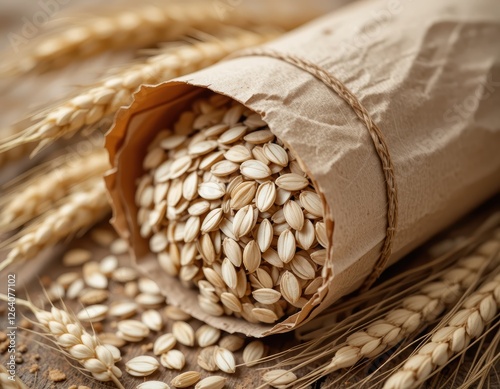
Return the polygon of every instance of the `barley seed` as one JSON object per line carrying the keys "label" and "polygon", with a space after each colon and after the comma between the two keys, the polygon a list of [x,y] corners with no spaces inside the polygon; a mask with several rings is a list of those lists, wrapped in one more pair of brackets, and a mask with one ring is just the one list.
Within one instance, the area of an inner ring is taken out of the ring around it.
{"label": "barley seed", "polygon": [[165,302],[165,297],[161,295],[155,294],[145,293],[141,293],[135,297],[135,301],[140,305],[144,307],[150,308],[154,308],[159,306]]}
{"label": "barley seed", "polygon": [[239,298],[233,294],[231,293],[226,292],[221,294],[220,299],[223,305],[229,309],[234,312],[241,312],[242,308],[242,306]]}
{"label": "barley seed", "polygon": [[265,179],[265,178],[269,177],[272,173],[268,166],[264,163],[258,160],[247,160],[241,164],[240,169],[242,175],[250,179],[259,180]]}
{"label": "barley seed", "polygon": [[281,293],[273,289],[269,288],[261,288],[256,290],[255,289],[252,293],[252,297],[253,296],[255,300],[263,304],[268,304],[270,305],[275,303],[279,301],[281,297]]}
{"label": "barley seed", "polygon": [[303,249],[306,250],[310,249],[313,245],[315,240],[315,232],[313,224],[310,220],[305,220],[302,229],[295,232],[295,237],[297,245],[298,246]]}
{"label": "barley seed", "polygon": [[293,273],[287,270],[281,277],[280,286],[281,294],[286,300],[292,304],[294,304],[300,299],[301,295],[301,289],[299,281]]}
{"label": "barley seed", "polygon": [[237,275],[236,270],[234,266],[231,261],[227,258],[226,257],[222,263],[222,278],[227,286],[231,289],[234,289],[237,285]]}
{"label": "barley seed", "polygon": [[184,367],[186,362],[184,354],[178,350],[172,349],[161,355],[160,360],[161,365],[168,369],[177,370],[182,370]]}
{"label": "barley seed", "polygon": [[140,277],[137,284],[140,291],[140,292],[148,294],[155,294],[160,295],[161,291],[157,284],[152,280],[148,278]]}
{"label": "barley seed", "polygon": [[87,305],[92,305],[99,304],[107,300],[109,296],[109,292],[107,290],[99,289],[90,289],[86,291],[85,291],[79,296],[79,300],[82,304]]}
{"label": "barley seed", "polygon": [[110,277],[112,273],[116,270],[118,266],[118,261],[115,255],[109,255],[102,259],[100,263],[100,267],[99,268],[101,273],[108,277]]}
{"label": "barley seed", "polygon": [[77,317],[80,321],[91,322],[96,322],[101,321],[105,319],[109,310],[108,306],[99,304],[95,304],[97,305],[92,305],[87,307],[83,309],[77,313]]}
{"label": "barley seed", "polygon": [[117,255],[123,254],[127,253],[129,248],[127,243],[125,240],[121,239],[116,239],[110,246],[110,250],[112,254]]}
{"label": "barley seed", "polygon": [[258,320],[264,323],[268,323],[271,324],[277,321],[278,319],[276,313],[269,309],[265,308],[253,308],[252,311],[252,315]]}
{"label": "barley seed", "polygon": [[145,311],[144,311],[141,317],[142,322],[147,326],[153,331],[159,331],[162,329],[163,325],[163,320],[161,315],[158,311],[154,310],[147,310]]}
{"label": "barley seed", "polygon": [[84,279],[77,279],[70,285],[69,286],[66,293],[66,297],[71,300],[73,300],[77,298],[84,289],[85,288],[85,284],[83,280]]}
{"label": "barley seed", "polygon": [[222,184],[215,182],[205,182],[200,184],[198,189],[198,193],[203,199],[210,200],[216,200],[221,198],[225,193],[225,188]]}
{"label": "barley seed", "polygon": [[288,228],[279,235],[278,244],[278,254],[281,260],[285,263],[290,262],[294,257],[296,250],[296,242],[292,232]]}
{"label": "barley seed", "polygon": [[163,311],[166,317],[172,320],[181,321],[186,321],[191,319],[191,316],[178,307],[172,306],[167,306]]}
{"label": "barley seed", "polygon": [[224,214],[222,209],[221,208],[217,208],[212,210],[208,213],[204,219],[200,229],[201,229],[201,232],[205,233],[216,230],[222,220]]}
{"label": "barley seed", "polygon": [[239,239],[244,236],[248,234],[252,229],[257,221],[256,214],[252,205],[247,205],[239,210],[235,215],[233,223],[233,233],[236,239]]}
{"label": "barley seed", "polygon": [[170,389],[170,388],[167,384],[160,381],[147,381],[143,383],[142,383],[137,386],[137,389]]}
{"label": "barley seed", "polygon": [[195,384],[201,379],[201,376],[199,372],[193,371],[189,371],[181,374],[177,376],[171,381],[171,385],[177,388],[186,388]]}
{"label": "barley seed", "polygon": [[266,130],[260,130],[252,132],[247,135],[243,138],[246,142],[254,144],[263,144],[269,142],[270,142],[274,139],[274,135],[272,133],[269,129],[264,129]]}
{"label": "barley seed", "polygon": [[265,373],[263,376],[264,381],[266,381],[269,385],[273,387],[278,388],[282,386],[290,384],[296,381],[297,379],[296,375],[292,372],[286,370],[276,369],[278,370],[273,370]]}
{"label": "barley seed", "polygon": [[245,339],[239,336],[229,334],[222,338],[219,342],[219,346],[223,348],[227,349],[232,352],[236,352],[242,348],[245,342]]}
{"label": "barley seed", "polygon": [[304,223],[304,215],[300,205],[296,202],[292,200],[288,200],[284,205],[283,209],[284,217],[287,223],[294,229],[298,231],[302,230]]}
{"label": "barley seed", "polygon": [[88,262],[84,264],[82,270],[83,278],[86,284],[90,287],[97,289],[106,289],[108,285],[108,279],[104,274],[100,272],[100,266],[98,262],[92,262]]}
{"label": "barley seed", "polygon": [[231,200],[230,202],[231,208],[238,210],[251,203],[255,196],[257,189],[257,183],[250,181],[244,181],[239,184],[230,192],[231,196]]}
{"label": "barley seed", "polygon": [[203,325],[195,332],[196,341],[200,347],[207,347],[215,344],[219,340],[221,333],[221,331],[209,325]]}
{"label": "barley seed", "polygon": [[64,266],[72,267],[73,266],[80,266],[87,262],[92,258],[92,254],[90,251],[82,249],[73,249],[65,253],[63,257],[63,262]]}
{"label": "barley seed", "polygon": [[243,351],[243,359],[244,363],[248,366],[252,366],[255,364],[254,362],[264,357],[265,355],[265,348],[264,344],[260,341],[252,341],[247,345]]}
{"label": "barley seed", "polygon": [[56,283],[60,285],[65,289],[68,289],[69,286],[78,279],[80,278],[80,274],[76,272],[68,272],[62,274],[56,279]]}
{"label": "barley seed", "polygon": [[137,272],[133,269],[129,267],[119,267],[112,275],[112,279],[118,282],[123,283],[124,283],[136,280],[138,276]]}
{"label": "barley seed", "polygon": [[229,161],[236,163],[241,163],[248,160],[252,158],[252,154],[250,150],[248,150],[245,146],[241,145],[238,145],[231,147],[228,151],[224,153],[224,158],[228,160]]}
{"label": "barley seed", "polygon": [[242,266],[241,265],[243,257],[242,251],[240,245],[233,239],[229,238],[225,238],[223,242],[223,245],[224,251],[229,261],[236,267]]}
{"label": "barley seed", "polygon": [[215,363],[222,371],[230,374],[235,373],[236,369],[236,365],[233,353],[228,350],[221,347],[217,347],[214,352]]}
{"label": "barley seed", "polygon": [[183,321],[178,321],[173,324],[172,328],[172,332],[176,340],[180,343],[187,346],[194,346],[195,338],[195,334],[193,328],[187,323]]}
{"label": "barley seed", "polygon": [[154,343],[153,348],[153,353],[156,355],[160,355],[165,353],[171,350],[175,347],[177,341],[174,335],[170,333],[166,333],[157,338]]}
{"label": "barley seed", "polygon": [[135,320],[123,320],[118,322],[117,326],[118,332],[117,330],[117,335],[123,339],[130,342],[138,342],[142,340],[148,336],[150,332],[149,328],[143,323],[139,321]]}
{"label": "barley seed", "polygon": [[217,346],[208,346],[210,347],[203,348],[200,352],[198,356],[197,361],[198,365],[203,369],[207,371],[212,372],[219,370],[219,369],[215,362],[215,351],[217,348]]}
{"label": "barley seed", "polygon": [[142,355],[144,356],[139,356],[132,359],[128,361],[125,365],[125,370],[131,375],[139,377],[144,377],[149,375],[153,373],[158,369],[159,365],[158,361],[154,358],[150,356],[146,356]]}
{"label": "barley seed", "polygon": [[195,389],[222,389],[225,385],[227,380],[225,377],[219,376],[211,376],[203,379],[195,385]]}
{"label": "barley seed", "polygon": [[277,190],[276,192],[276,187],[274,183],[270,181],[265,181],[267,182],[262,183],[257,190],[256,194],[255,203],[260,212],[266,212],[273,205],[276,200]]}
{"label": "barley seed", "polygon": [[104,332],[106,333],[99,333],[98,337],[101,343],[108,346],[110,345],[118,348],[123,347],[126,343],[126,341],[122,339],[115,334],[113,333],[108,333]]}
{"label": "barley seed", "polygon": [[199,296],[198,297],[198,302],[201,309],[207,313],[213,316],[221,316],[225,313],[223,307],[207,298],[207,297],[201,295]]}
{"label": "barley seed", "polygon": [[113,304],[110,306],[109,313],[110,315],[121,319],[125,319],[134,316],[136,313],[138,308],[138,304],[134,302],[130,301],[126,301],[128,302],[122,302]]}
{"label": "barley seed", "polygon": [[258,244],[255,240],[251,240],[251,241],[247,243],[244,249],[243,254],[243,263],[245,268],[249,273],[253,273],[260,267],[261,263],[261,252]]}

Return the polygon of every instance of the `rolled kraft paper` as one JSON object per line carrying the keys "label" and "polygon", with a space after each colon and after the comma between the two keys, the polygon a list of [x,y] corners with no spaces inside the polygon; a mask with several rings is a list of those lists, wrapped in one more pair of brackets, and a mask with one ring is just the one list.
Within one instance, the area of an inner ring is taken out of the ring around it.
{"label": "rolled kraft paper", "polygon": [[[131,243],[139,267],[150,274],[159,283],[170,303],[178,305],[199,319],[224,330],[258,336],[289,331],[314,317],[341,297],[358,288],[377,272],[378,265],[388,266],[498,191],[500,187],[500,13],[496,0],[452,0],[439,1],[397,2],[377,1],[355,3],[292,32],[252,53],[247,52],[202,71],[156,86],[142,87],[130,108],[119,112],[115,126],[106,139],[113,168],[107,181],[113,203],[115,228]],[[134,199],[136,179],[143,174],[142,163],[148,144],[160,129],[169,128],[194,99],[209,91],[229,96],[262,115],[274,134],[296,152],[324,200],[329,237],[328,258],[323,272],[324,284],[300,311],[273,326],[252,324],[233,317],[210,317],[199,308],[196,298],[198,291],[183,288],[179,281],[163,274],[155,258],[148,251],[148,243],[139,236]],[[389,171],[381,155],[380,144],[385,147],[394,171]],[[340,81],[340,93],[331,82]],[[387,176],[392,176],[394,185],[387,185]],[[388,212],[396,212],[391,222]]]}

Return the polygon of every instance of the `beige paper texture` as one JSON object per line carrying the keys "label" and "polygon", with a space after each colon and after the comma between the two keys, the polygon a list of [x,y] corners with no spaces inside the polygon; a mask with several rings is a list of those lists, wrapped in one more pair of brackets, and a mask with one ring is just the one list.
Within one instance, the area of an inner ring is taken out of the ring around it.
{"label": "beige paper texture", "polygon": [[[114,169],[107,180],[115,212],[115,227],[133,246],[140,268],[150,273],[161,285],[171,303],[180,305],[194,316],[229,332],[241,332],[254,336],[285,332],[309,320],[341,297],[358,288],[372,271],[380,253],[387,227],[387,196],[381,164],[366,126],[359,120],[350,106],[322,82],[307,72],[278,59],[257,56],[231,59],[204,70],[158,86],[141,88],[129,109],[120,112],[115,126],[106,139]],[[328,207],[326,218],[334,223],[328,261],[324,271],[325,284],[300,312],[271,327],[251,324],[235,318],[214,318],[203,313],[196,304],[196,291],[182,289],[178,281],[161,274],[155,260],[147,254],[147,244],[140,238],[135,220],[136,210],[134,203],[135,179],[142,174],[141,165],[147,144],[158,130],[170,126],[192,99],[207,89],[228,95],[261,114],[273,132],[295,150],[314,180]],[[398,206],[398,222],[391,259],[392,263],[498,191],[500,187],[500,7],[496,0],[469,0],[376,1],[355,3],[299,29],[265,46],[272,49],[304,58],[326,70],[342,82],[357,98],[383,133],[395,168]]]}

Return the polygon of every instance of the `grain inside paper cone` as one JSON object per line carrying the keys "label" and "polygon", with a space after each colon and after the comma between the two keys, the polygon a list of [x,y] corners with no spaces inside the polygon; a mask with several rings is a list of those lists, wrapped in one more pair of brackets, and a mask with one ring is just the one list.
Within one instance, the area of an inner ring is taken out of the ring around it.
{"label": "grain inside paper cone", "polygon": [[142,237],[149,240],[149,249],[157,255],[160,266],[168,275],[178,277],[186,287],[199,288],[199,306],[207,313],[214,316],[233,315],[253,323],[273,323],[298,311],[314,294],[321,285],[322,255],[327,243],[322,203],[313,183],[301,167],[301,163],[283,141],[275,137],[260,116],[242,105],[223,96],[214,94],[206,98],[194,101],[190,109],[180,114],[172,129],[161,130],[149,146],[143,165],[145,173],[138,181],[136,189],[137,218]]}

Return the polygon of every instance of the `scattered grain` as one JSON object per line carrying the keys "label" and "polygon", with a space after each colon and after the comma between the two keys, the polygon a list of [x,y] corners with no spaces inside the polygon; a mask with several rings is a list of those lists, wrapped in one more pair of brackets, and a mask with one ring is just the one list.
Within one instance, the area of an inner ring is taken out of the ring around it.
{"label": "scattered grain", "polygon": [[177,376],[171,381],[171,385],[177,388],[186,388],[195,384],[201,379],[201,376],[199,372],[193,371],[187,371]]}
{"label": "scattered grain", "polygon": [[158,368],[160,364],[154,357],[142,355],[134,358],[128,361],[125,365],[125,369],[130,375],[140,377],[144,377],[149,375],[155,372]]}
{"label": "scattered grain", "polygon": [[236,372],[236,365],[233,353],[230,351],[221,347],[216,347],[214,354],[215,363],[221,371],[231,374]]}
{"label": "scattered grain", "polygon": [[182,370],[184,367],[186,362],[184,354],[178,350],[172,349],[161,355],[160,360],[161,364],[168,369],[177,370]]}
{"label": "scattered grain", "polygon": [[173,324],[172,328],[172,332],[176,340],[180,343],[187,346],[194,346],[195,338],[195,334],[193,328],[187,323],[183,321],[178,321]]}

